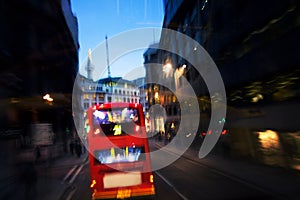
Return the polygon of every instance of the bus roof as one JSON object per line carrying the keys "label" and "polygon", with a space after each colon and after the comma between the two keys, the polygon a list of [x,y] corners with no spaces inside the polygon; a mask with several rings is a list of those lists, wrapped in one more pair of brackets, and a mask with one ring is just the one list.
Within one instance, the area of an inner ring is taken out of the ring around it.
{"label": "bus roof", "polygon": [[118,108],[121,107],[132,107],[137,108],[142,106],[142,105],[138,103],[134,103],[118,102],[112,102],[110,103],[105,103],[93,106],[92,109],[97,109],[95,110],[102,109]]}

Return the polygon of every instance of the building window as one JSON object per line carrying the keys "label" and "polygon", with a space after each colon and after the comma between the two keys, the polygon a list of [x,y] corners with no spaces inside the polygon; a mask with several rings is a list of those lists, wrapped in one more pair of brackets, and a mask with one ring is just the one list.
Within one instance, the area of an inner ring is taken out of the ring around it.
{"label": "building window", "polygon": [[84,99],[89,99],[89,95],[88,94],[84,94]]}
{"label": "building window", "polygon": [[174,94],[172,97],[172,102],[175,103],[176,101],[176,96]]}
{"label": "building window", "polygon": [[99,101],[102,101],[100,102],[104,101],[104,95],[103,94],[99,94],[98,98],[99,96]]}
{"label": "building window", "polygon": [[97,91],[102,91],[102,87],[97,87]]}
{"label": "building window", "polygon": [[90,103],[86,102],[84,104],[84,109],[88,109],[89,108],[89,104]]}

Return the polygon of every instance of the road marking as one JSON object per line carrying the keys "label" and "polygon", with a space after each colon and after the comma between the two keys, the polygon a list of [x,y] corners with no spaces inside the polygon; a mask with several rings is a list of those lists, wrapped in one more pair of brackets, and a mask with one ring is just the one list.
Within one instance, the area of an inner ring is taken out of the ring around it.
{"label": "road marking", "polygon": [[67,173],[62,182],[62,183],[66,181],[77,167],[79,165],[74,165],[73,168],[72,167],[68,173]]}
{"label": "road marking", "polygon": [[75,186],[73,189],[68,195],[65,200],[71,200],[74,194],[77,190],[77,189]]}
{"label": "road marking", "polygon": [[176,193],[177,194],[184,200],[188,200],[188,198],[186,197],[175,188],[171,182],[170,182],[158,172],[157,171],[153,173],[157,174],[167,185],[169,185]]}
{"label": "road marking", "polygon": [[69,180],[69,184],[72,184],[80,172],[84,165],[82,164],[77,170],[70,181]]}

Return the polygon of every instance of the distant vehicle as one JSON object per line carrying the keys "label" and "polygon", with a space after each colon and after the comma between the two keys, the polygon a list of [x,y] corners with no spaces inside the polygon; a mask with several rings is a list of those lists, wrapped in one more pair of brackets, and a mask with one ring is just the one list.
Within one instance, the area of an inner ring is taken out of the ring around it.
{"label": "distant vehicle", "polygon": [[145,197],[148,199],[154,197],[155,191],[153,176],[151,169],[151,163],[149,153],[149,147],[145,127],[145,120],[141,104],[127,103],[107,103],[92,107],[88,109],[88,121],[89,125],[88,138],[89,157],[91,178],[92,199],[121,199],[139,197]]}

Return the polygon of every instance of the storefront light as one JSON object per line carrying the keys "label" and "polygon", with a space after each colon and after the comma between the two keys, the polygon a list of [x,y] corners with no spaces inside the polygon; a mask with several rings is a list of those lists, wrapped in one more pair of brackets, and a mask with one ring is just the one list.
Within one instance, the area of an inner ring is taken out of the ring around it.
{"label": "storefront light", "polygon": [[169,62],[168,62],[164,65],[163,66],[163,70],[162,70],[164,73],[166,77],[170,77],[172,73],[172,68],[173,68],[171,63]]}

